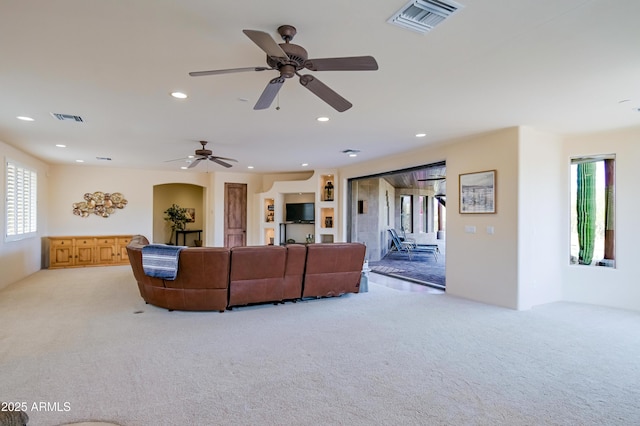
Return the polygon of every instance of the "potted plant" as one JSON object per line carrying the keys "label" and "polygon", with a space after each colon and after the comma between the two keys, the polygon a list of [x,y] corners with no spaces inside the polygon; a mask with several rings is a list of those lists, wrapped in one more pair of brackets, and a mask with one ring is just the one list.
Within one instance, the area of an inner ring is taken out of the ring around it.
{"label": "potted plant", "polygon": [[164,211],[165,215],[165,221],[169,222],[171,227],[171,232],[169,244],[171,244],[173,237],[175,231],[180,231],[185,229],[186,223],[188,221],[187,210],[186,208],[182,208],[176,204],[171,204],[173,205]]}

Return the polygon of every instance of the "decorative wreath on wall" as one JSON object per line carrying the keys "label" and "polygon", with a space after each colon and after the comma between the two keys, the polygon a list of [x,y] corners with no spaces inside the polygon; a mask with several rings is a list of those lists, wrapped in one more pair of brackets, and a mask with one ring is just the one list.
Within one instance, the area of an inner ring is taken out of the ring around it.
{"label": "decorative wreath on wall", "polygon": [[92,193],[84,193],[84,201],[73,203],[73,214],[82,217],[88,217],[91,213],[106,218],[117,211],[115,209],[123,209],[128,202],[121,193],[117,192],[113,193],[96,192]]}

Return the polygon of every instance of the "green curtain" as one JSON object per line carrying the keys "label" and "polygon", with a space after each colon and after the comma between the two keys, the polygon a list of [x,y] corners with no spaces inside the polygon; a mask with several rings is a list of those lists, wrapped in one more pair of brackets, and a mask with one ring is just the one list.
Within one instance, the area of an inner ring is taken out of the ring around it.
{"label": "green curtain", "polygon": [[577,226],[579,246],[579,263],[588,265],[592,263],[594,249],[595,237],[595,222],[596,210],[595,187],[595,178],[596,164],[593,162],[586,162],[577,164],[577,201],[576,205],[577,215]]}

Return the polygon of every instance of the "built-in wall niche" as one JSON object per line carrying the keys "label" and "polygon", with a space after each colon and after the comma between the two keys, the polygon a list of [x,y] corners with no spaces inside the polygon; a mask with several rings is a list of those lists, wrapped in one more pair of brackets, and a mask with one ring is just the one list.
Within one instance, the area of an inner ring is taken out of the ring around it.
{"label": "built-in wall niche", "polygon": [[273,198],[266,198],[264,201],[264,214],[265,222],[269,223],[274,222],[275,207],[274,200]]}
{"label": "built-in wall niche", "polygon": [[333,234],[321,234],[320,237],[320,242],[323,243],[332,243],[334,242],[334,238]]}
{"label": "built-in wall niche", "polygon": [[320,187],[320,201],[335,201],[335,183],[333,174],[322,174],[319,179]]}
{"label": "built-in wall niche", "polygon": [[[296,204],[311,203],[315,202],[315,193],[289,193],[284,195],[283,199],[285,204],[282,207],[282,211],[285,213],[283,218],[286,223],[291,221],[287,216],[287,204],[295,205]],[[310,220],[307,222],[314,222],[318,219],[314,216],[314,220]]]}
{"label": "built-in wall niche", "polygon": [[275,229],[273,228],[265,228],[264,233],[264,239],[267,245],[274,245],[275,239]]}
{"label": "built-in wall niche", "polygon": [[320,220],[320,224],[321,228],[325,228],[330,229],[334,227],[334,220],[335,218],[334,213],[334,209],[332,208],[321,208],[320,211],[321,215]]}

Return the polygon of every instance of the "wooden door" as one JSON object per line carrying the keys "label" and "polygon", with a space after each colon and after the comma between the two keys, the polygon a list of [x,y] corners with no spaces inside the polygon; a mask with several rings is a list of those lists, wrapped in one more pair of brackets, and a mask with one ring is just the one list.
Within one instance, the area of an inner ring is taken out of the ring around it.
{"label": "wooden door", "polygon": [[247,185],[236,183],[225,183],[225,200],[224,241],[225,247],[246,246],[246,240],[247,206]]}

